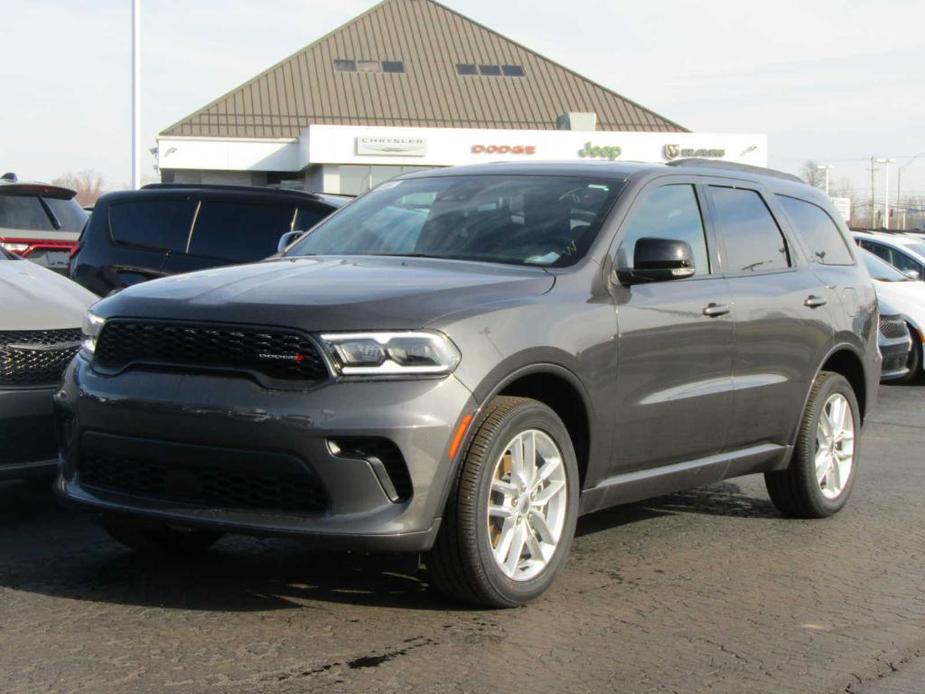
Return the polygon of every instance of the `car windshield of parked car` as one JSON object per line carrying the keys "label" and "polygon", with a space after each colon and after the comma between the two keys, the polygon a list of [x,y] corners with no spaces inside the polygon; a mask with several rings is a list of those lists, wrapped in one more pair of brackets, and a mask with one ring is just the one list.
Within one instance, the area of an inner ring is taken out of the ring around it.
{"label": "car windshield of parked car", "polygon": [[386,182],[322,223],[286,252],[287,256],[318,255],[370,255],[430,257],[552,267],[562,267],[574,264],[586,254],[622,187],[619,181],[560,176],[465,175],[407,179]]}
{"label": "car windshield of parked car", "polygon": [[893,282],[914,281],[896,269],[873,254],[865,250],[861,250],[861,254],[869,273],[873,279],[885,282]]}

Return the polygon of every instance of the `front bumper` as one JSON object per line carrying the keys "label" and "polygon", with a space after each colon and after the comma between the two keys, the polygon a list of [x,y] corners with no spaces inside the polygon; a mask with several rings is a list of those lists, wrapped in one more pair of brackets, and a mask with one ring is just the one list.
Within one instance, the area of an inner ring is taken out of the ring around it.
{"label": "front bumper", "polygon": [[880,378],[881,382],[886,382],[903,378],[909,373],[908,363],[912,345],[911,337],[907,336],[899,338],[886,338],[880,335],[879,344],[879,349],[882,356],[882,364]]}
{"label": "front bumper", "polygon": [[0,388],[0,480],[51,475],[57,468],[57,446],[55,441],[53,407],[53,395],[56,389],[52,386]]}
{"label": "front bumper", "polygon": [[[116,376],[101,376],[79,357],[69,368],[55,400],[64,445],[57,493],[68,502],[101,511],[244,534],[298,536],[315,544],[340,548],[394,551],[422,551],[432,547],[454,468],[448,454],[453,433],[464,416],[476,409],[470,392],[456,379],[373,382],[331,382],[308,391],[273,391],[244,378],[209,375],[128,371]],[[84,458],[100,447],[114,463],[141,457],[185,474],[207,465],[213,482],[218,468],[229,474],[303,474],[317,480],[323,489],[324,508],[312,513],[266,507],[246,508],[231,504],[190,502],[188,498],[160,494],[151,496],[86,483],[81,474]],[[388,439],[400,450],[411,482],[411,497],[393,501],[380,473],[368,459],[335,454],[329,440],[351,437]]]}

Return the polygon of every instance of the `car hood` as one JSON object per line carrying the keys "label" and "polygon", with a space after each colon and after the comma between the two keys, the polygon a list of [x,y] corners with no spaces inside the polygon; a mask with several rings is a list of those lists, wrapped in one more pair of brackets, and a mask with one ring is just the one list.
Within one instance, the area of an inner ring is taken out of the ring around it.
{"label": "car hood", "polygon": [[98,300],[97,296],[63,276],[25,260],[7,260],[0,258],[0,331],[72,329],[80,327],[87,308]]}
{"label": "car hood", "polygon": [[290,326],[310,330],[416,329],[443,315],[489,303],[545,293],[553,287],[555,276],[541,269],[462,261],[370,256],[365,257],[315,257],[287,258],[246,265],[214,269],[160,279],[128,288],[101,303],[97,310],[103,317],[128,316]]}
{"label": "car hood", "polygon": [[[874,283],[878,298],[883,300],[889,306],[890,310],[900,313],[910,320],[919,330],[925,330],[925,281],[891,282],[886,282],[875,280]],[[882,314],[886,312],[881,309]]]}

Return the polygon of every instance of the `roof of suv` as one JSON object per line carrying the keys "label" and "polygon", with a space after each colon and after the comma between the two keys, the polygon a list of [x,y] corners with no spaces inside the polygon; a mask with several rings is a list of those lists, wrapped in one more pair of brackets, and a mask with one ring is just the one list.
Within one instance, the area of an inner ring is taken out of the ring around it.
{"label": "roof of suv", "polygon": [[722,161],[692,158],[672,161],[666,164],[637,162],[585,161],[578,162],[564,161],[530,162],[500,162],[412,172],[398,177],[404,179],[465,174],[472,175],[490,175],[494,174],[517,175],[581,175],[622,179],[648,174],[685,173],[718,177],[726,175],[753,180],[772,181],[776,184],[795,185],[816,190],[794,175],[772,169]]}
{"label": "roof of suv", "polygon": [[311,193],[298,190],[253,186],[194,184],[170,184],[159,183],[145,185],[141,189],[117,191],[106,193],[95,203],[97,208],[116,201],[151,198],[156,199],[162,196],[174,196],[178,193],[186,193],[201,197],[215,199],[246,199],[267,201],[312,202],[319,203],[333,209],[339,208],[351,200],[351,197],[317,193]]}

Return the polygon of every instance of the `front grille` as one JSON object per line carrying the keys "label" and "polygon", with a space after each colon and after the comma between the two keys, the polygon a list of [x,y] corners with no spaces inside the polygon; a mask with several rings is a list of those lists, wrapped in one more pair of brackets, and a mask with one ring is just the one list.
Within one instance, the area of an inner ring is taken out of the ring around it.
{"label": "front grille", "polygon": [[879,323],[879,330],[882,335],[887,338],[901,338],[908,336],[908,329],[906,324],[900,316],[880,316]]}
{"label": "front grille", "polygon": [[38,385],[55,384],[60,380],[64,370],[78,350],[81,337],[80,329],[29,331],[0,331],[0,384],[21,385]]}
{"label": "front grille", "polygon": [[272,328],[216,325],[153,321],[133,321],[117,319],[106,323],[98,340],[94,358],[94,363],[104,369],[119,370],[131,364],[148,364],[225,369],[258,373],[275,380],[294,381],[317,381],[327,378],[326,366],[314,343],[306,336],[294,331]]}
{"label": "front grille", "polygon": [[217,465],[180,465],[158,461],[87,451],[83,451],[78,464],[78,472],[81,483],[89,487],[162,501],[175,502],[210,508],[259,510],[308,514],[322,513],[326,506],[326,495],[319,481],[311,474],[275,474],[258,471],[229,470]]}

